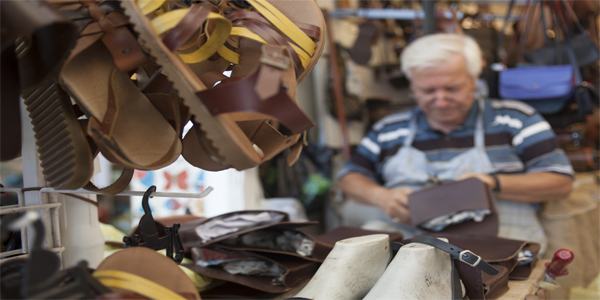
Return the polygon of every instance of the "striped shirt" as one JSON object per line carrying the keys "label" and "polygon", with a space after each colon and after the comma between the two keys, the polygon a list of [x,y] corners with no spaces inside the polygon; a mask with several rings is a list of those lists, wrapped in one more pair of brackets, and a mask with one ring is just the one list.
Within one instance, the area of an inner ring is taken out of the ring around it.
{"label": "striped shirt", "polygon": [[[547,171],[573,176],[574,172],[570,163],[563,150],[557,147],[555,135],[548,122],[530,106],[519,101],[507,100],[485,100],[484,112],[485,148],[494,168],[500,173],[525,173]],[[381,176],[383,167],[388,159],[399,150],[409,132],[408,126],[411,119],[417,115],[417,133],[411,146],[425,153],[430,162],[448,161],[474,147],[474,135],[476,119],[479,109],[478,104],[473,106],[465,122],[447,134],[431,129],[421,110],[417,107],[390,115],[375,123],[356,149],[350,161],[346,163],[338,175],[338,179],[351,172],[359,172],[379,183],[384,184]]]}

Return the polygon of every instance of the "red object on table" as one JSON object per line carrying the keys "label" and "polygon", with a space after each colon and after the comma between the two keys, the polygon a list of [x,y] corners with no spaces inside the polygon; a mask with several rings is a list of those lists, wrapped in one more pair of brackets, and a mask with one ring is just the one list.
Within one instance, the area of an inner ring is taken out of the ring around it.
{"label": "red object on table", "polygon": [[568,275],[568,271],[565,267],[570,263],[571,263],[574,258],[574,254],[570,250],[564,249],[559,249],[554,255],[550,263],[545,263],[546,269],[546,273],[551,277],[555,277],[559,276]]}

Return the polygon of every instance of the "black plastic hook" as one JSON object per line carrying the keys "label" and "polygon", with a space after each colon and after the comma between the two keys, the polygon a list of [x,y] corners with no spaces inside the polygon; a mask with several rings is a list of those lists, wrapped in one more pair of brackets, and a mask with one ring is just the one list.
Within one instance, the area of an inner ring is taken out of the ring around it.
{"label": "black plastic hook", "polygon": [[[141,234],[141,237],[137,234],[130,237],[126,235],[123,239],[124,247],[137,247],[137,246],[149,248],[155,250],[159,250],[166,249],[167,256],[179,264],[183,259],[184,251],[178,231],[180,227],[180,223],[176,223],[171,227],[166,227],[164,228],[166,236],[160,238],[151,210],[149,203],[149,199],[152,193],[156,191],[156,186],[150,186],[143,196],[142,201],[142,206],[144,213],[139,222],[138,229]],[[173,255],[173,248],[175,248],[175,255]],[[143,238],[144,242],[140,243],[141,238]]]}

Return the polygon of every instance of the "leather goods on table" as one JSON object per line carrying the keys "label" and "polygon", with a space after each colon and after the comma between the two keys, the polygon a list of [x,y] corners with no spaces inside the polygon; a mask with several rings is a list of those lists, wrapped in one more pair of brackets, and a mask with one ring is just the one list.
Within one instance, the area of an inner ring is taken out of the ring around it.
{"label": "leather goods on table", "polygon": [[[448,234],[458,234],[477,235],[496,236],[498,232],[498,216],[495,207],[495,201],[489,188],[486,184],[475,178],[471,178],[463,180],[428,188],[412,193],[408,197],[412,224],[421,228],[421,225],[434,218],[459,212],[481,210],[488,209],[491,214],[485,216],[481,222],[476,222],[473,220],[466,220],[461,223],[448,226],[438,232]],[[434,233],[431,230],[423,229],[425,232]]]}
{"label": "leather goods on table", "polygon": [[[179,232],[184,248],[187,250],[192,247],[203,247],[216,242],[238,235],[258,230],[275,227],[279,229],[286,229],[312,225],[319,223],[315,221],[301,222],[291,222],[288,214],[280,211],[264,210],[246,210],[240,211],[232,212],[209,218],[184,223],[179,230]],[[261,221],[253,225],[249,225],[242,227],[232,229],[228,232],[223,232],[210,237],[200,237],[199,232],[205,234],[207,230],[202,228],[202,226],[209,228],[210,224],[216,224],[218,223],[223,225],[232,224],[244,218],[257,218],[258,215],[264,216]]]}
{"label": "leather goods on table", "polygon": [[[239,284],[269,293],[283,293],[288,291],[302,282],[310,278],[318,269],[319,263],[309,261],[291,256],[271,253],[267,256],[252,252],[240,251],[240,253],[251,256],[259,260],[274,264],[284,269],[280,285],[275,285],[272,283],[275,278],[271,276],[231,274],[221,267],[201,266],[197,264],[184,264],[182,265],[201,275]],[[217,247],[210,250],[221,251]]]}
{"label": "leather goods on table", "polygon": [[[533,242],[509,239],[497,237],[485,236],[476,236],[435,234],[435,236],[442,236],[451,240],[453,244],[461,248],[470,250],[481,256],[483,260],[495,266],[499,265],[507,268],[510,280],[527,280],[537,260],[537,255],[540,249],[540,244]],[[527,254],[528,260],[524,257],[519,258],[519,253],[525,250],[531,251]]]}
{"label": "leather goods on table", "polygon": [[[449,246],[445,247],[445,251],[451,253],[458,274],[464,285],[466,292],[466,296],[470,299],[495,299],[501,296],[508,291],[508,287],[509,271],[507,267],[501,264],[492,264],[483,254],[477,251],[483,249],[467,248],[473,245],[464,243],[464,240],[453,236],[445,236],[448,240]],[[402,241],[403,244],[408,244],[414,241],[420,241],[422,239],[428,240],[428,236],[422,235],[411,239]],[[499,243],[493,244],[502,248],[505,246],[498,240]],[[493,271],[491,267],[495,268],[498,272],[488,272]],[[472,237],[465,237],[466,240]],[[478,245],[477,241],[473,242]],[[464,246],[459,243],[463,242]],[[478,264],[479,259],[482,259]]]}
{"label": "leather goods on table", "polygon": [[[297,253],[246,246],[240,243],[239,239],[234,237],[222,241],[215,244],[216,246],[228,249],[257,252],[262,253],[262,255],[268,256],[272,253],[277,254],[283,254],[297,257],[316,262],[323,262],[334,246],[337,241],[349,238],[374,234],[388,234],[391,242],[398,242],[402,240],[402,234],[397,232],[375,231],[352,227],[341,226],[341,227],[336,228],[325,234],[321,235],[312,235],[300,229],[284,229],[300,233],[304,235],[314,242],[314,247],[310,256],[303,256]],[[276,228],[271,228],[268,230],[280,230]]]}

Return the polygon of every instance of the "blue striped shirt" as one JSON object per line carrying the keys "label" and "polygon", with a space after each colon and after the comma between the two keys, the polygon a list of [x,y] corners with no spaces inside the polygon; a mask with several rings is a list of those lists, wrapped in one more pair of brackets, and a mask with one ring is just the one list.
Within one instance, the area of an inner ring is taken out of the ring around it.
{"label": "blue striped shirt", "polygon": [[[558,148],[554,134],[548,122],[530,106],[521,102],[512,100],[485,100],[484,112],[485,148],[493,166],[501,173],[526,173],[548,171],[573,176],[574,172],[570,163],[563,150]],[[359,172],[383,185],[381,175],[383,167],[387,160],[399,150],[409,132],[408,127],[411,119],[417,115],[417,132],[412,146],[424,152],[430,162],[447,161],[474,147],[474,135],[476,119],[479,109],[478,104],[473,106],[465,122],[447,134],[431,129],[421,110],[417,107],[390,115],[375,123],[356,149],[350,161],[346,163],[338,175],[338,179],[351,172]]]}

